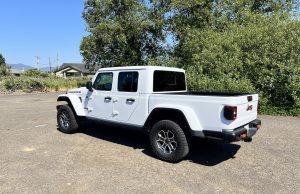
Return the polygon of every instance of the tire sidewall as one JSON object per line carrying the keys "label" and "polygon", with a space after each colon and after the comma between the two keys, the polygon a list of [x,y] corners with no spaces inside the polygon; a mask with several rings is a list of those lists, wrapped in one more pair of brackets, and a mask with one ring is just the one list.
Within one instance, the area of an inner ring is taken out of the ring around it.
{"label": "tire sidewall", "polygon": [[[150,141],[152,149],[157,156],[161,159],[165,161],[172,162],[178,162],[182,160],[187,154],[188,145],[186,137],[183,131],[180,126],[176,123],[172,121],[168,120],[164,120],[157,122],[153,127],[150,132]],[[174,134],[174,138],[177,143],[177,145],[176,150],[168,154],[163,152],[159,147],[156,141],[158,137],[158,133],[162,130],[169,130]]]}
{"label": "tire sidewall", "polygon": [[[77,123],[76,118],[71,108],[67,105],[63,105],[59,107],[57,114],[57,118],[58,128],[60,132],[71,134],[69,133],[74,133],[76,132],[78,128],[78,124]],[[61,115],[64,111],[65,112],[69,115],[69,124],[68,128],[63,127],[60,120]]]}

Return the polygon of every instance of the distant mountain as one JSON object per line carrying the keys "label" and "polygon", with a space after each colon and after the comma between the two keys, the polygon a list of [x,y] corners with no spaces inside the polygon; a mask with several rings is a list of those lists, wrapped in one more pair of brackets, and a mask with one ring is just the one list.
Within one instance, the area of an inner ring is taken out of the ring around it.
{"label": "distant mountain", "polygon": [[8,64],[11,68],[12,69],[23,70],[34,69],[34,67],[26,65],[19,63],[17,64]]}
{"label": "distant mountain", "polygon": [[[37,69],[41,71],[48,72],[50,71],[50,68],[49,67],[45,67],[45,65],[43,65],[43,67],[38,68],[30,66],[20,63],[16,64],[9,64],[7,65],[11,67],[11,69],[19,70],[23,71],[31,69]],[[52,71],[54,71],[56,68],[57,67],[52,67]]]}

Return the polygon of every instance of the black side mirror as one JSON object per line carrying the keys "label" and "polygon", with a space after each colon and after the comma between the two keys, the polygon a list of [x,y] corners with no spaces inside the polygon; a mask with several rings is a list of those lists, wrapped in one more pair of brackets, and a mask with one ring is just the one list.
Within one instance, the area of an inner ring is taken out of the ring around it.
{"label": "black side mirror", "polygon": [[86,84],[86,88],[90,91],[92,91],[92,82],[90,81],[89,80]]}

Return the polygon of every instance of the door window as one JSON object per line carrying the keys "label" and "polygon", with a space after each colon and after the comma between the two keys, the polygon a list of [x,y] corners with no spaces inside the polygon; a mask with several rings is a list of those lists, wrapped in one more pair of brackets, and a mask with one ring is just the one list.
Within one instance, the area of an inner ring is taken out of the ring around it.
{"label": "door window", "polygon": [[111,91],[112,87],[113,77],[113,73],[99,73],[94,82],[93,87],[94,89],[99,90],[107,91]]}
{"label": "door window", "polygon": [[135,92],[137,91],[138,83],[138,72],[120,72],[118,78],[118,91],[125,92]]}

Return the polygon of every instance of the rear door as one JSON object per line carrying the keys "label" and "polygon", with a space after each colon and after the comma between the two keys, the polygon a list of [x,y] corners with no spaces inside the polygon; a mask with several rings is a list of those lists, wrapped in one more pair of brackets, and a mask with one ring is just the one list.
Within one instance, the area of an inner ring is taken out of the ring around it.
{"label": "rear door", "polygon": [[123,72],[119,72],[118,76],[117,91],[114,96],[113,99],[113,114],[114,120],[122,122],[124,122],[128,121],[133,113],[137,107],[139,103],[138,83],[139,77],[139,72],[137,71],[121,71]]}

